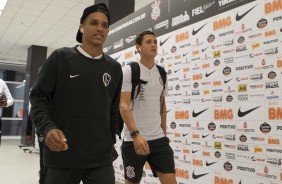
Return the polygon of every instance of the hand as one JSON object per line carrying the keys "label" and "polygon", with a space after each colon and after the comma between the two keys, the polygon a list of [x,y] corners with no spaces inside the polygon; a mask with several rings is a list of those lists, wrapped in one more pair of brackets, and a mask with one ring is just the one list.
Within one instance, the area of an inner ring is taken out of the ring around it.
{"label": "hand", "polygon": [[32,143],[32,136],[30,135],[26,135],[25,140],[25,141],[27,145],[31,145]]}
{"label": "hand", "polygon": [[5,95],[3,95],[0,99],[0,108],[5,107],[6,107],[7,103],[7,99]]}
{"label": "hand", "polygon": [[5,107],[6,107],[7,103],[6,101],[1,101],[0,104],[0,108]]}
{"label": "hand", "polygon": [[51,151],[55,151],[57,152],[62,151],[66,151],[68,148],[67,141],[65,137],[65,136],[61,130],[57,129],[51,129],[47,134],[45,138],[45,142],[47,146],[48,146]]}
{"label": "hand", "polygon": [[150,153],[150,149],[148,144],[147,141],[148,140],[146,140],[139,134],[138,134],[133,138],[135,140],[133,141],[134,147],[136,154],[143,155],[148,155]]}

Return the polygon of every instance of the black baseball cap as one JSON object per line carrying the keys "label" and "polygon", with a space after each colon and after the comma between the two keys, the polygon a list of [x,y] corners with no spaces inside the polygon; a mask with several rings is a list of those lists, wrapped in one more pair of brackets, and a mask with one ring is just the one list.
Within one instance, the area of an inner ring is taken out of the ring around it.
{"label": "black baseball cap", "polygon": [[[86,19],[89,14],[96,12],[101,12],[105,14],[107,16],[108,20],[108,24],[110,24],[110,15],[107,7],[106,4],[102,3],[98,3],[100,4],[96,4],[88,7],[84,9],[82,16],[80,20],[80,24],[82,24],[85,19]],[[82,43],[82,34],[79,29],[76,36],[76,40],[81,43]]]}

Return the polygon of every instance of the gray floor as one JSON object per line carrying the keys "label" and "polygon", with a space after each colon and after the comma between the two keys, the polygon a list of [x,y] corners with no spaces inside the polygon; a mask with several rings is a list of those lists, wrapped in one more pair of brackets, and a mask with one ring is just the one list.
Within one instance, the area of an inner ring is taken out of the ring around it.
{"label": "gray floor", "polygon": [[2,144],[0,147],[0,184],[38,184],[39,157],[39,154],[26,152],[19,148],[20,142],[20,140],[12,140],[2,139]]}
{"label": "gray floor", "polygon": [[2,144],[0,148],[0,174],[1,172],[0,183],[3,184],[37,184],[38,182],[39,159],[39,155],[37,154],[23,153],[25,152],[21,149],[20,149],[18,145],[20,145],[20,140],[10,140],[2,139]]}

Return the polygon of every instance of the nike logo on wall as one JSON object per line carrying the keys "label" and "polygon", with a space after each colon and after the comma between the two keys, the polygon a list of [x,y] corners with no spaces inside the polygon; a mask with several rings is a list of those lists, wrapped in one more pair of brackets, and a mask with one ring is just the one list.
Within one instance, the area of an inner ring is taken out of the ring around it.
{"label": "nike logo on wall", "polygon": [[253,10],[257,5],[256,5],[250,9],[241,15],[240,14],[239,16],[237,11],[236,17],[236,21],[239,21],[246,16],[249,12]]}
{"label": "nike logo on wall", "polygon": [[216,163],[218,162],[214,162],[208,163],[206,160],[206,166],[210,166]]}
{"label": "nike logo on wall", "polygon": [[166,113],[170,112],[172,109],[168,110],[167,109]]}
{"label": "nike logo on wall", "polygon": [[183,132],[183,137],[187,136],[189,133],[185,134]]}
{"label": "nike logo on wall", "polygon": [[208,136],[209,136],[209,134],[207,135],[202,135],[202,137],[203,139],[207,137]]}
{"label": "nike logo on wall", "polygon": [[205,109],[197,113],[193,111],[195,110],[193,110],[192,115],[194,118],[198,116],[210,108],[206,108],[208,109]]}
{"label": "nike logo on wall", "polygon": [[234,78],[232,78],[228,80],[224,80],[224,82],[225,84],[232,80]]}
{"label": "nike logo on wall", "polygon": [[183,54],[183,58],[184,57],[190,52],[186,52],[188,53]]}
{"label": "nike logo on wall", "polygon": [[200,150],[195,150],[197,151],[192,150],[192,152],[193,154],[199,151]]}
{"label": "nike logo on wall", "polygon": [[202,53],[203,52],[208,49],[208,47],[204,49],[202,49]]}
{"label": "nike logo on wall", "polygon": [[119,55],[119,56],[114,59],[117,60],[119,59],[121,55]]}
{"label": "nike logo on wall", "polygon": [[164,40],[165,41],[160,41],[160,46],[163,46],[165,43],[171,36],[169,36],[169,37]]}
{"label": "nike logo on wall", "polygon": [[215,69],[214,71],[208,74],[207,72],[205,75],[207,77],[208,77],[216,71]]}
{"label": "nike logo on wall", "polygon": [[70,78],[74,78],[80,76],[80,74],[76,75],[70,75]]}
{"label": "nike logo on wall", "polygon": [[259,106],[254,108],[253,108],[249,110],[242,112],[240,108],[242,107],[239,108],[238,113],[238,117],[243,117],[255,110],[261,106]]}
{"label": "nike logo on wall", "polygon": [[176,70],[175,69],[174,73],[177,73],[180,69]]}
{"label": "nike logo on wall", "polygon": [[196,175],[193,170],[192,178],[195,179],[195,180],[200,178],[208,174],[210,173],[200,174]]}
{"label": "nike logo on wall", "polygon": [[196,30],[195,31],[193,27],[192,34],[193,36],[197,34],[207,23],[205,24],[198,29]]}

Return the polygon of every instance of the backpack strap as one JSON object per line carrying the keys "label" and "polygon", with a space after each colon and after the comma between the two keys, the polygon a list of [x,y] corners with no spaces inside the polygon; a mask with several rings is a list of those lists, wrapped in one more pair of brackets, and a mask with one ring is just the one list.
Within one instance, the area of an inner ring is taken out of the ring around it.
{"label": "backpack strap", "polygon": [[[132,62],[127,65],[130,65],[131,69],[131,77],[132,87],[131,96],[131,100],[133,104],[132,107],[134,106],[134,99],[139,95],[141,87],[141,84],[147,84],[147,81],[144,81],[140,79],[140,67],[138,63],[136,62]],[[163,67],[156,65],[157,67],[163,82],[163,90],[161,94],[163,94],[164,90],[165,90],[165,86],[167,78],[167,74]],[[137,86],[137,91],[136,95],[133,93],[136,93],[135,92]],[[134,98],[134,94],[135,96]]]}
{"label": "backpack strap", "polygon": [[[138,63],[136,62],[132,62],[127,65],[130,65],[131,69],[131,80],[132,86],[131,97],[131,101],[135,100],[134,99],[134,95],[137,84],[138,85],[140,78],[140,67]],[[137,98],[137,95],[136,96]]]}
{"label": "backpack strap", "polygon": [[[166,84],[167,76],[167,74],[163,67],[162,67],[158,65],[156,65],[159,71],[163,84],[163,89],[161,95],[162,96],[164,92]],[[163,113],[164,102],[163,100],[161,112]]]}
{"label": "backpack strap", "polygon": [[[131,75],[132,89],[131,93],[132,109],[134,105],[134,99],[139,95],[141,88],[141,84],[147,84],[147,81],[144,81],[140,79],[140,67],[138,63],[136,62],[132,62],[127,65],[130,65],[131,69]],[[137,86],[137,91],[136,96],[135,93],[136,89]],[[135,96],[134,98],[134,94]]]}
{"label": "backpack strap", "polygon": [[162,67],[158,65],[156,65],[159,71],[160,75],[162,79],[163,85],[163,90],[161,94],[163,94],[163,93],[165,89],[166,82],[167,78],[167,74],[163,67]]}

